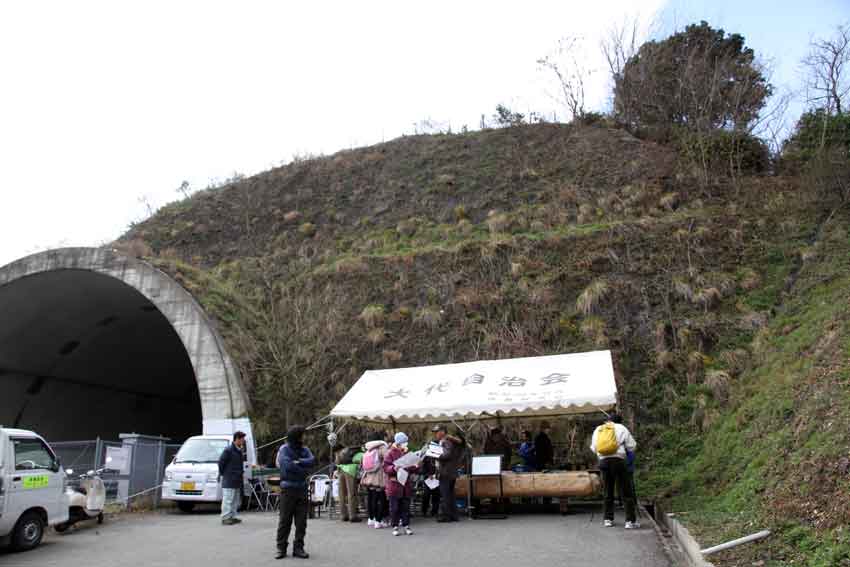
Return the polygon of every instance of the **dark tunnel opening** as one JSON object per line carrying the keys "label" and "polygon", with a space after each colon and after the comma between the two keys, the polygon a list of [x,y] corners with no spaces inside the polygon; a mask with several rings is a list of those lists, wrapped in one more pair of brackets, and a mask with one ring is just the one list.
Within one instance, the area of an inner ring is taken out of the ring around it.
{"label": "dark tunnel opening", "polygon": [[148,299],[131,286],[113,277],[86,270],[63,269],[42,272],[15,280],[0,287],[0,425],[34,430],[51,440],[118,439],[119,433],[136,433],[165,436],[179,441],[202,431],[201,405],[193,367],[181,339],[169,321]]}

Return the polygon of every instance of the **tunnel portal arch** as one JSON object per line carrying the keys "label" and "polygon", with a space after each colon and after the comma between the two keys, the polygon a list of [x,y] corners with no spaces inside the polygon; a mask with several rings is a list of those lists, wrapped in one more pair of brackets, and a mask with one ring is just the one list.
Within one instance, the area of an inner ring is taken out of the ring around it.
{"label": "tunnel portal arch", "polygon": [[[137,408],[141,415],[146,411],[161,420],[163,431],[136,431],[140,433],[168,434],[167,418],[189,404],[202,419],[191,432],[222,432],[223,424],[246,421],[250,403],[239,374],[210,318],[192,295],[170,276],[143,260],[130,258],[110,248],[65,248],[38,253],[0,267],[0,388],[9,388],[5,397],[10,405],[2,421],[9,421],[9,415],[33,414],[25,408],[44,383],[62,383],[62,387],[97,392],[100,407],[84,408],[85,393],[74,399],[79,411],[97,412],[104,411],[105,392],[112,392],[117,405],[119,397],[136,396],[149,401]],[[49,436],[51,428],[70,436],[75,429],[41,424]],[[198,390],[190,393],[185,376],[191,373]],[[69,405],[69,401],[52,399],[53,406]],[[92,367],[88,382],[78,377]],[[12,390],[18,391],[19,399],[13,402]],[[25,420],[18,425],[38,425]],[[74,420],[70,413],[62,419]],[[158,407],[164,414],[155,416]],[[57,386],[53,392],[65,391]]]}

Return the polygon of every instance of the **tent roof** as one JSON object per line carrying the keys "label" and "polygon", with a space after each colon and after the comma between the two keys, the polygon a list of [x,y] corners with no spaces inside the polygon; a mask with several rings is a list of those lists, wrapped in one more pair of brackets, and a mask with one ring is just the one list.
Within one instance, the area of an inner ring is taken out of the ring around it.
{"label": "tent roof", "polygon": [[365,372],[334,408],[329,415],[370,421],[404,423],[427,422],[494,416],[531,417],[589,413],[611,409],[616,403],[616,387],[610,350],[583,353],[473,362]]}

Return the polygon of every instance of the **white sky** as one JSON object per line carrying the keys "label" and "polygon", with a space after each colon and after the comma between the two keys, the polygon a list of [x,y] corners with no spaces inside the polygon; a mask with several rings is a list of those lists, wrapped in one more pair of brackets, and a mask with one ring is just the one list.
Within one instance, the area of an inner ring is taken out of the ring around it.
{"label": "white sky", "polygon": [[327,153],[413,133],[413,124],[428,118],[453,126],[477,128],[481,113],[491,116],[497,103],[504,102],[521,112],[557,109],[546,91],[552,88],[535,63],[563,36],[582,34],[588,47],[588,67],[601,69],[590,88],[591,107],[602,108],[608,95],[597,47],[602,32],[637,8],[648,17],[664,6],[666,0],[599,0],[499,2],[399,2],[230,2],[200,1],[140,2],[26,1],[0,4],[0,265],[49,246],[97,245],[118,237],[132,221],[144,217],[143,195],[156,207],[177,198],[176,188],[184,178],[196,189],[239,172],[250,175],[288,160],[296,153]]}

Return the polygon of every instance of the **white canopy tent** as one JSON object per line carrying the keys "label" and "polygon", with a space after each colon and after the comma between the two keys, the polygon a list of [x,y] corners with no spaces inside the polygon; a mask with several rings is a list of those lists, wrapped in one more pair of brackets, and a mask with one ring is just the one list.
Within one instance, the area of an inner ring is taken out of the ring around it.
{"label": "white canopy tent", "polygon": [[331,411],[330,418],[349,418],[372,422],[417,423],[495,417],[536,417],[570,415],[608,411],[616,405],[616,386],[610,350],[583,353],[485,361],[396,369],[366,371]]}

